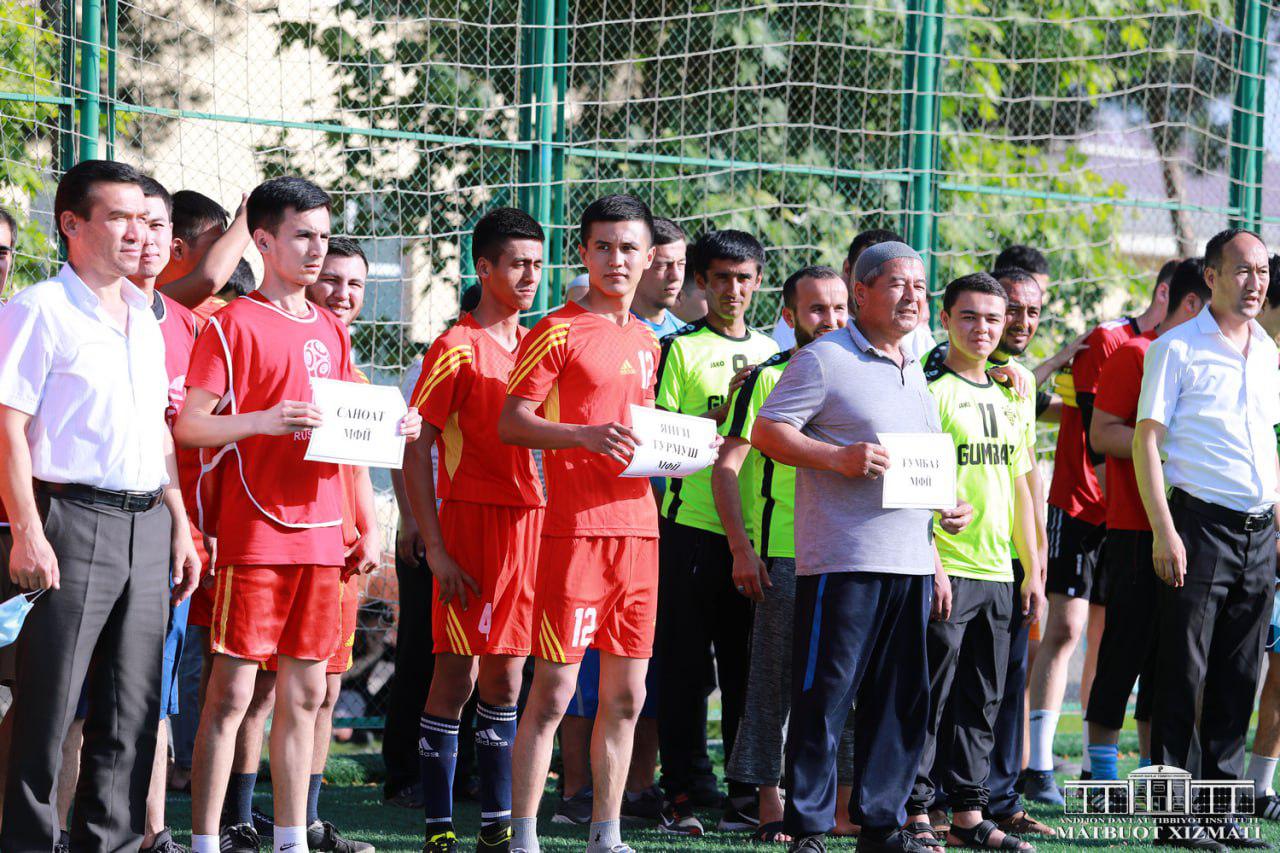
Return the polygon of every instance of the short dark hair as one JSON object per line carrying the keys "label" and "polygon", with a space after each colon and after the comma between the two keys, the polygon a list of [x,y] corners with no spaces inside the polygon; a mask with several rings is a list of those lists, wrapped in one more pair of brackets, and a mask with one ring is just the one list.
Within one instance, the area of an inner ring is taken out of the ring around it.
{"label": "short dark hair", "polygon": [[1156,280],[1157,285],[1170,282],[1176,270],[1181,262],[1181,259],[1176,258],[1167,261],[1162,265],[1157,275]]}
{"label": "short dark hair", "polygon": [[1039,284],[1032,274],[1023,268],[1017,267],[1007,267],[1003,268],[998,268],[992,271],[991,276],[1004,286],[1019,284]]}
{"label": "short dark hair", "polygon": [[1030,246],[1022,244],[1015,244],[1007,247],[998,255],[993,266],[997,269],[1016,267],[1020,268],[1034,275],[1049,275],[1048,261],[1040,251]]}
{"label": "short dark hair", "polygon": [[174,238],[190,243],[211,226],[217,225],[226,228],[230,217],[228,212],[214,200],[196,191],[183,189],[174,193],[172,197],[172,218]]}
{"label": "short dark hair", "polygon": [[839,273],[828,265],[811,265],[798,270],[786,279],[782,286],[782,297],[784,305],[793,312],[797,306],[797,292],[800,281],[809,278],[820,280],[834,279],[843,281]]}
{"label": "short dark hair", "polygon": [[858,233],[850,243],[846,257],[846,261],[851,269],[859,256],[865,249],[878,244],[888,242],[906,242],[905,238],[896,232],[888,229],[869,229]]}
{"label": "short dark hair", "polygon": [[712,260],[728,260],[736,262],[754,261],[759,269],[763,269],[765,258],[765,249],[756,238],[740,229],[709,230],[700,236],[692,251],[692,264],[695,274],[705,275]]}
{"label": "short dark hair", "polygon": [[585,246],[589,238],[590,227],[597,222],[614,222],[637,221],[644,222],[652,240],[654,232],[654,220],[649,207],[644,202],[629,194],[610,194],[597,199],[589,204],[581,215],[579,236],[581,244]]}
{"label": "short dark hair", "polygon": [[247,202],[247,224],[251,235],[260,228],[273,234],[283,220],[287,210],[292,209],[300,213],[322,208],[332,210],[332,203],[329,195],[317,185],[303,178],[295,176],[283,176],[268,180],[258,185],[251,193]]}
{"label": "short dark hair", "polygon": [[1280,307],[1280,255],[1271,255],[1269,261],[1269,282],[1266,297],[1267,305],[1273,309]]}
{"label": "short dark hair", "polygon": [[1171,313],[1179,307],[1187,295],[1194,294],[1205,302],[1211,300],[1212,293],[1204,278],[1205,262],[1204,257],[1193,257],[1179,261],[1170,279],[1168,309]]}
{"label": "short dark hair", "polygon": [[526,212],[513,207],[500,207],[486,213],[475,225],[472,235],[471,251],[473,263],[483,257],[493,263],[497,260],[509,240],[526,239],[545,242],[545,234],[540,224]]}
{"label": "short dark hair", "polygon": [[252,267],[243,257],[238,263],[227,283],[220,289],[218,296],[228,300],[246,295],[257,288],[257,282]]}
{"label": "short dark hair", "polygon": [[167,190],[160,182],[148,175],[142,174],[141,186],[145,197],[150,198],[160,198],[164,204],[170,219],[172,219],[173,211],[173,199]]}
{"label": "short dark hair", "polygon": [[327,255],[339,257],[357,257],[363,261],[367,272],[369,264],[366,254],[358,242],[346,237],[330,237],[327,248]]}
{"label": "short dark hair", "polygon": [[102,183],[121,183],[141,186],[143,175],[133,167],[119,162],[95,159],[82,161],[66,171],[60,180],[55,194],[54,213],[55,223],[59,236],[65,240],[61,227],[61,215],[68,210],[81,219],[87,219],[91,210],[91,192],[96,185]]}
{"label": "short dark hair", "polygon": [[482,287],[478,284],[471,284],[464,289],[460,295],[459,304],[459,312],[465,313],[474,311],[479,305],[482,293]]}
{"label": "short dark hair", "polygon": [[949,283],[945,290],[943,300],[943,310],[949,311],[962,293],[971,292],[996,296],[1007,303],[1008,298],[1003,287],[991,274],[984,272],[977,272],[957,278]]}
{"label": "short dark hair", "polygon": [[1218,270],[1222,262],[1223,250],[1226,245],[1238,236],[1247,234],[1264,243],[1258,234],[1248,229],[1240,228],[1228,228],[1216,234],[1207,242],[1203,258],[1205,268],[1210,268]]}
{"label": "short dark hair", "polygon": [[16,244],[17,238],[18,228],[16,219],[10,211],[4,207],[0,205],[0,221],[8,226],[10,233],[10,237],[14,244]]}
{"label": "short dark hair", "polygon": [[687,234],[680,225],[670,219],[662,217],[653,217],[653,242],[655,246],[664,246],[679,242],[688,242]]}

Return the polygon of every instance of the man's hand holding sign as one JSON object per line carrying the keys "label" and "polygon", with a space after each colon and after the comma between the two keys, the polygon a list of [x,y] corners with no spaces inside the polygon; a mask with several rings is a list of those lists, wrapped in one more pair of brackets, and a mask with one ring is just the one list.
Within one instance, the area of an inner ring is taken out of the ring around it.
{"label": "man's hand holding sign", "polygon": [[[317,378],[312,380],[314,403],[306,408],[319,414],[307,421],[313,426],[306,460],[399,469],[402,464],[405,443],[416,439],[421,431],[422,417],[416,409],[408,409],[398,388]],[[283,410],[280,414],[287,418],[291,413]]]}

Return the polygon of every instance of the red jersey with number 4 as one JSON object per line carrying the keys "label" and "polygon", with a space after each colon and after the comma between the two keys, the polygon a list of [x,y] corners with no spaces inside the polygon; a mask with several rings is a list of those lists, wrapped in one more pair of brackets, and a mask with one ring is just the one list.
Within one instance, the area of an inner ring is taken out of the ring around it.
{"label": "red jersey with number 4", "polygon": [[[614,422],[630,425],[630,405],[652,405],[659,343],[646,324],[629,315],[624,326],[571,302],[540,321],[522,341],[508,385],[508,394],[541,403],[541,414],[548,420],[561,423],[596,425]],[[544,466],[548,495],[542,535],[552,537],[657,536],[657,512],[650,485],[646,478],[619,478],[624,466],[605,455],[578,448],[544,451]]]}
{"label": "red jersey with number 4", "polygon": [[[304,460],[311,433],[306,431],[278,436],[255,435],[204,455],[200,488],[200,520],[203,531],[218,538],[217,565],[343,565],[343,502],[339,465]],[[354,379],[349,335],[332,313],[309,304],[307,315],[294,316],[271,304],[256,292],[236,300],[210,318],[197,341],[188,373],[187,386],[205,390],[221,398],[215,412],[227,414],[262,411],[284,400],[312,401],[311,378]]]}
{"label": "red jersey with number 4", "polygon": [[[1102,491],[1088,454],[1081,411],[1077,406],[1063,405],[1048,502],[1073,517],[1092,525],[1103,525],[1106,517],[1106,507]],[[1096,394],[1102,365],[1120,346],[1140,334],[1136,321],[1130,317],[1105,323],[1095,329],[1087,338],[1084,347],[1074,357],[1071,370],[1077,401],[1081,395]]]}
{"label": "red jersey with number 4", "polygon": [[[438,440],[437,497],[442,500],[519,507],[538,507],[544,503],[532,450],[502,443],[497,434],[497,421],[507,395],[507,383],[515,363],[515,354],[496,340],[467,313],[432,344],[424,359],[422,372],[411,396],[412,405],[419,410],[424,420],[441,431]],[[520,328],[517,340],[524,341],[528,330]]]}
{"label": "red jersey with number 4", "polygon": [[[1123,419],[1126,426],[1134,427],[1142,381],[1145,354],[1156,334],[1153,330],[1125,343],[1114,352],[1102,367],[1096,392],[1095,409]],[[1131,458],[1122,459],[1106,455],[1106,525],[1108,529],[1138,531],[1151,530],[1141,499]]]}

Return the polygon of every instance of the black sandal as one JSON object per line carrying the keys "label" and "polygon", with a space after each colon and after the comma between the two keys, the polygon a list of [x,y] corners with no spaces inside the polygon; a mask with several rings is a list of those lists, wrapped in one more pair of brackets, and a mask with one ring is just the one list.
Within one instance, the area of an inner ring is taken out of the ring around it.
{"label": "black sandal", "polygon": [[[987,843],[993,833],[999,829],[993,821],[985,820],[970,828],[959,827],[953,822],[948,834],[948,842],[965,847],[993,850],[1013,851],[1017,853],[1035,853],[1034,846],[1014,835],[1006,833],[999,845],[991,845]],[[957,839],[951,842],[951,838]]]}
{"label": "black sandal", "polygon": [[789,843],[787,842],[780,842],[779,836],[787,835],[783,829],[784,825],[782,821],[772,821],[758,826],[754,833],[754,841],[761,843]]}
{"label": "black sandal", "polygon": [[916,821],[907,824],[902,830],[925,846],[941,850],[947,845],[945,839],[940,837],[928,821]]}

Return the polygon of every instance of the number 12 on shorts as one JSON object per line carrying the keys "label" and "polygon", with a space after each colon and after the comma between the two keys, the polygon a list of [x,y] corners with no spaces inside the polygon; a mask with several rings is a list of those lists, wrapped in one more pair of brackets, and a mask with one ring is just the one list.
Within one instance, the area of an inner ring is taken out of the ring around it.
{"label": "number 12 on shorts", "polygon": [[577,608],[574,613],[574,624],[573,637],[571,645],[575,647],[584,647],[589,645],[597,627],[597,612],[595,607],[588,607],[584,608]]}

